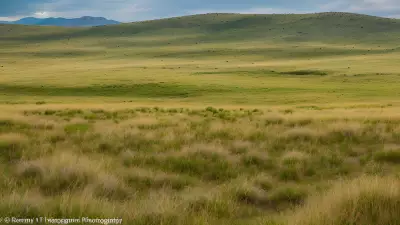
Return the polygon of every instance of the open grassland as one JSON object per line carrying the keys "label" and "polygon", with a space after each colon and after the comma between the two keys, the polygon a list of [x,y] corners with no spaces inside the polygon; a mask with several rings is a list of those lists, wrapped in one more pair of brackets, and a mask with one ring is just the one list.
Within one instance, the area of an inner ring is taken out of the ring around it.
{"label": "open grassland", "polygon": [[250,15],[212,14],[103,27],[71,29],[46,27],[31,27],[11,25],[0,26],[0,101],[4,103],[31,103],[44,101],[49,103],[82,102],[119,102],[128,101],[148,103],[171,102],[207,104],[266,105],[276,105],[377,102],[394,103],[400,94],[399,85],[400,51],[399,47],[400,22],[395,20],[348,14],[282,15]]}
{"label": "open grassland", "polygon": [[94,28],[65,28],[0,25],[0,197],[0,216],[68,218],[86,217],[103,218],[123,218],[124,224],[153,225],[273,224],[280,225],[396,225],[400,224],[400,61],[400,21],[350,14],[327,13],[307,15],[255,15],[211,14]]}
{"label": "open grassland", "polygon": [[85,216],[106,218],[111,217],[123,218],[125,224],[313,224],[319,225],[330,224],[399,224],[400,196],[399,182],[400,142],[400,119],[397,107],[331,109],[305,108],[238,109],[192,108],[131,107],[127,109],[109,109],[92,106],[64,109],[57,106],[25,106],[11,109],[7,107],[3,108],[0,120],[1,180],[0,187],[2,198],[0,205],[0,214],[20,217],[37,216],[72,218]]}

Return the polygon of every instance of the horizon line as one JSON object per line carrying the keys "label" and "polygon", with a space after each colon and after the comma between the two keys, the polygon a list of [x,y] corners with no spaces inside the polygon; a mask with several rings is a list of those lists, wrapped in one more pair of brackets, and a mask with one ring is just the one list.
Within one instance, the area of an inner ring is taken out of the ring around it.
{"label": "horizon line", "polygon": [[91,16],[85,15],[77,17],[42,17],[44,18],[32,16],[20,17],[10,17],[10,20],[7,20],[7,17],[0,17],[0,22],[15,22],[25,18],[30,18],[41,19],[41,20],[54,18],[57,19],[78,19],[86,17],[97,18],[102,18],[115,21],[122,23],[128,23],[141,22],[159,20],[173,18],[185,17],[202,15],[219,14],[223,14],[227,15],[231,14],[240,15],[306,15],[317,14],[338,13],[369,16],[374,17],[388,19],[393,19],[398,20],[400,18],[385,16],[381,16],[373,15],[365,13],[360,13],[341,11],[324,11],[318,12],[300,13],[296,12],[292,13],[254,13],[226,12],[214,12],[202,13],[186,14],[173,16],[159,17],[149,19],[139,20],[135,20],[123,22],[114,19],[101,16]]}

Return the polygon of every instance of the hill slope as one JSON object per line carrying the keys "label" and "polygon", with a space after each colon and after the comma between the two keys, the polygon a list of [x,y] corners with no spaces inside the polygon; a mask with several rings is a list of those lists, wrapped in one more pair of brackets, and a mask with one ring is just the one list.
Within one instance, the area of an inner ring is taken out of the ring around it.
{"label": "hill slope", "polygon": [[135,34],[158,33],[168,32],[167,30],[175,31],[171,34],[187,33],[192,32],[200,35],[199,40],[223,40],[264,39],[273,39],[285,41],[306,41],[319,40],[346,39],[350,41],[355,38],[358,42],[360,39],[367,40],[380,39],[381,37],[376,35],[400,34],[400,20],[387,19],[383,18],[362,15],[342,13],[321,13],[319,14],[291,15],[251,15],[229,14],[213,14],[182,17],[168,19],[127,24],[105,28],[93,28],[88,30],[86,34],[97,35],[122,36]]}
{"label": "hill slope", "polygon": [[[216,14],[198,15],[99,27],[70,28],[45,26],[0,25],[0,56],[1,62],[0,73],[0,93],[4,93],[3,98],[8,100],[10,96],[33,96],[59,99],[71,97],[83,98],[96,97],[117,99],[160,98],[164,100],[173,98],[196,102],[264,103],[321,102],[368,101],[372,99],[386,100],[397,98],[400,45],[400,20],[345,13],[321,13],[298,15],[262,15]],[[364,80],[369,81],[356,89],[354,85]],[[361,75],[352,78],[346,76]],[[387,76],[375,76],[383,73]]]}
{"label": "hill slope", "polygon": [[[338,42],[361,43],[359,42],[374,43],[380,42],[387,43],[397,43],[400,32],[400,20],[375,17],[364,15],[345,13],[319,13],[317,14],[264,15],[222,14],[209,14],[180,17],[165,19],[122,24],[114,26],[100,27],[93,27],[82,30],[71,30],[66,35],[61,35],[57,32],[47,34],[33,35],[25,35],[21,37],[18,32],[3,32],[4,36],[26,40],[55,39],[60,39],[76,37],[118,37],[147,36],[161,36],[165,35],[180,36],[186,36],[183,39],[177,38],[177,42],[194,44],[199,42],[203,42],[257,40],[270,40],[286,42],[302,42],[307,41]],[[50,19],[46,23],[51,25],[56,23]],[[65,24],[75,24],[71,21]],[[6,29],[12,30],[12,26]]]}

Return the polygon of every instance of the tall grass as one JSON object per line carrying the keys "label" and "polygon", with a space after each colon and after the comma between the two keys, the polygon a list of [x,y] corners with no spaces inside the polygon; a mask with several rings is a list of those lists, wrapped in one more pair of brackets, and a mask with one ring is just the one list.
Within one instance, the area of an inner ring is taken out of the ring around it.
{"label": "tall grass", "polygon": [[[82,108],[78,110],[64,109],[53,110],[48,106],[44,109],[17,111],[3,114],[0,138],[0,154],[2,178],[0,184],[0,192],[3,197],[0,206],[1,213],[5,215],[43,215],[49,217],[76,217],[83,216],[123,218],[125,224],[257,224],[261,223],[272,224],[298,224],[350,224],[396,224],[397,196],[396,181],[393,177],[397,172],[397,154],[399,143],[400,124],[391,119],[392,111],[375,118],[373,123],[366,119],[363,114],[349,110],[335,117],[332,109],[324,109],[326,116],[313,119],[309,119],[314,110],[295,109],[290,115],[280,108],[271,110],[198,109],[169,109],[149,107],[115,110]],[[220,116],[220,111],[231,115],[230,120]],[[370,176],[354,181],[345,182],[361,175]]]}
{"label": "tall grass", "polygon": [[337,225],[354,224],[377,225],[400,224],[400,184],[398,179],[394,177],[381,178],[377,177],[363,177],[350,181],[340,181],[327,193],[310,199],[308,203],[293,216],[291,216],[288,224],[305,225]]}

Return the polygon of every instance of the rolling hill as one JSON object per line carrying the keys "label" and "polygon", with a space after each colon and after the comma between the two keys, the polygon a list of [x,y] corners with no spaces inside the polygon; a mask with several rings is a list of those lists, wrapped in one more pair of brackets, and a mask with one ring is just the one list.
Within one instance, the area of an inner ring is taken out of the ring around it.
{"label": "rolling hill", "polygon": [[92,26],[111,25],[120,24],[120,22],[112,20],[109,20],[105,18],[101,17],[97,17],[83,16],[85,17],[69,19],[63,18],[45,18],[41,19],[41,18],[28,17],[20,19],[21,20],[7,22],[3,21],[0,21],[0,23],[7,24],[33,25],[44,26],[53,26],[76,27],[88,27]]}
{"label": "rolling hill", "polygon": [[[371,42],[394,43],[399,41],[400,27],[400,20],[348,13],[318,13],[316,14],[259,15],[227,14],[211,14],[188,16],[157,20],[130,23],[126,23],[114,26],[100,27],[92,27],[84,29],[71,30],[67,33],[61,32],[65,35],[49,30],[47,34],[41,33],[21,36],[16,38],[28,40],[31,39],[39,40],[42,38],[47,40],[52,39],[59,39],[77,37],[127,37],[152,35],[150,36],[170,35],[179,37],[175,40],[179,43],[195,44],[199,42],[218,42],[252,40],[264,40],[286,42],[303,42],[312,41],[335,42],[344,41],[350,43]],[[18,31],[13,35],[13,26],[5,26],[9,31],[3,31],[3,38],[9,36],[19,36]],[[51,18],[36,24],[56,25],[55,18]],[[65,24],[73,24],[75,20],[66,20]],[[94,25],[91,21],[98,21],[89,19],[89,24]],[[179,39],[180,35],[185,36],[185,38]]]}
{"label": "rolling hill", "polygon": [[[397,58],[400,48],[400,20],[348,13],[318,13],[314,14],[273,15],[207,14],[95,27],[79,27],[31,26],[8,24],[0,25],[0,53],[4,66],[0,72],[4,86],[0,87],[0,91],[13,95],[59,96],[64,98],[72,96],[85,97],[106,96],[114,99],[135,97],[166,98],[190,99],[195,101],[268,102],[291,102],[290,96],[303,93],[302,101],[309,102],[317,101],[308,95],[318,93],[329,96],[318,101],[324,102],[360,99],[369,99],[375,87],[366,85],[365,90],[354,91],[354,87],[339,76],[363,74],[392,74],[395,81],[398,68]],[[326,74],[331,76],[303,77],[303,81],[312,82],[304,89],[290,79],[285,83],[278,75],[283,73],[287,75],[308,74],[313,75]],[[398,95],[389,87],[396,82],[385,85],[380,95],[384,98]],[[256,77],[276,79],[276,83],[259,83]],[[340,77],[331,84],[320,83],[327,77]],[[337,96],[335,89],[339,83],[343,89],[342,94]],[[270,93],[273,98],[265,98],[265,93]],[[246,76],[247,86],[241,83]],[[233,79],[226,83],[226,76]],[[68,84],[75,87],[64,87]],[[24,79],[27,75],[31,79]]]}

